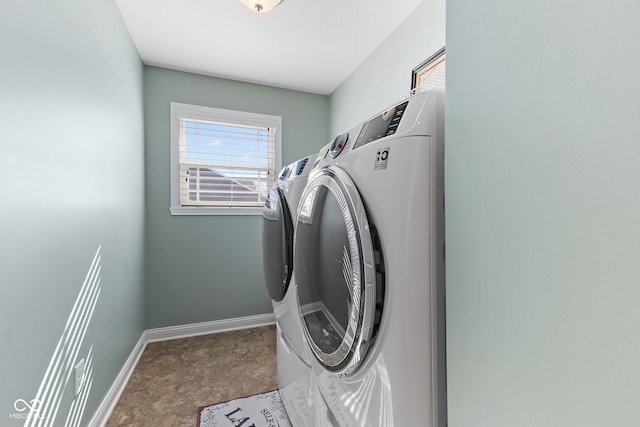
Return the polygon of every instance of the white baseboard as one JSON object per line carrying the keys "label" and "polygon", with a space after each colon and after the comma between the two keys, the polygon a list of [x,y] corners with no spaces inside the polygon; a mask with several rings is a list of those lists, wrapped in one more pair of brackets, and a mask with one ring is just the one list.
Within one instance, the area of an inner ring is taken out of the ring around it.
{"label": "white baseboard", "polygon": [[196,336],[264,326],[275,324],[275,314],[266,314],[185,325],[145,330],[133,350],[104,399],[96,411],[88,427],[104,427],[106,424],[118,401],[146,346],[149,343]]}
{"label": "white baseboard", "polygon": [[101,427],[105,426],[119,399],[145,348],[147,343],[146,334],[144,330],[141,336],[114,382],[88,425],[90,427]]}
{"label": "white baseboard", "polygon": [[196,336],[229,331],[245,329],[275,324],[275,317],[273,313],[206,322],[161,328],[147,329],[147,342],[155,342]]}

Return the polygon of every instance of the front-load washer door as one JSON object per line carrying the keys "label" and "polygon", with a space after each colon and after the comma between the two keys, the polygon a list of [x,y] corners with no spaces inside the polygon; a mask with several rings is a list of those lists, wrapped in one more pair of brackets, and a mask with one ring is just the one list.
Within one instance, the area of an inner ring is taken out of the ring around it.
{"label": "front-load washer door", "polygon": [[281,301],[285,295],[291,279],[293,264],[293,224],[289,208],[283,190],[278,186],[274,186],[270,192],[263,209],[263,234],[262,238],[263,248],[263,270],[268,292],[272,299],[277,302]]}
{"label": "front-load washer door", "polygon": [[342,376],[347,376],[355,372],[365,356],[380,317],[382,293],[380,289],[383,279],[377,271],[381,256],[376,250],[378,241],[367,218],[365,207],[356,187],[346,172],[338,167],[331,166],[315,172],[310,177],[299,205],[294,244],[294,268],[303,326],[308,343],[315,356],[325,368]]}

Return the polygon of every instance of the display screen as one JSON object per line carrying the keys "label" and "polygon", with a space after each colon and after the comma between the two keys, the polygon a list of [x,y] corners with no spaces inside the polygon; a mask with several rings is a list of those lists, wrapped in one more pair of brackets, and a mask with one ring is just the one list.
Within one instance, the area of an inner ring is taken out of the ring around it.
{"label": "display screen", "polygon": [[355,149],[359,147],[381,138],[392,135],[396,132],[403,114],[409,102],[407,101],[395,107],[395,113],[386,118],[384,113],[377,116],[364,124],[353,148]]}

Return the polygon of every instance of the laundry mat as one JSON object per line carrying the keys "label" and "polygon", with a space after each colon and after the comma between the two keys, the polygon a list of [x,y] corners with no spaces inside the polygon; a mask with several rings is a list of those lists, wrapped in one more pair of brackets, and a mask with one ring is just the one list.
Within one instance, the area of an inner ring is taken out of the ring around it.
{"label": "laundry mat", "polygon": [[242,398],[236,399],[226,402],[199,408],[198,421],[198,427],[292,427],[284,407],[278,390],[273,391]]}

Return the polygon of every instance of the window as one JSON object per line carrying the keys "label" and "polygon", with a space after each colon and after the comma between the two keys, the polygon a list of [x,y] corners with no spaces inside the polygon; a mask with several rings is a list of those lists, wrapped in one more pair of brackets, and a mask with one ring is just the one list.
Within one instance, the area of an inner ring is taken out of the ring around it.
{"label": "window", "polygon": [[262,206],[274,182],[275,173],[281,167],[281,117],[175,103],[171,103],[171,215],[262,214]]}

